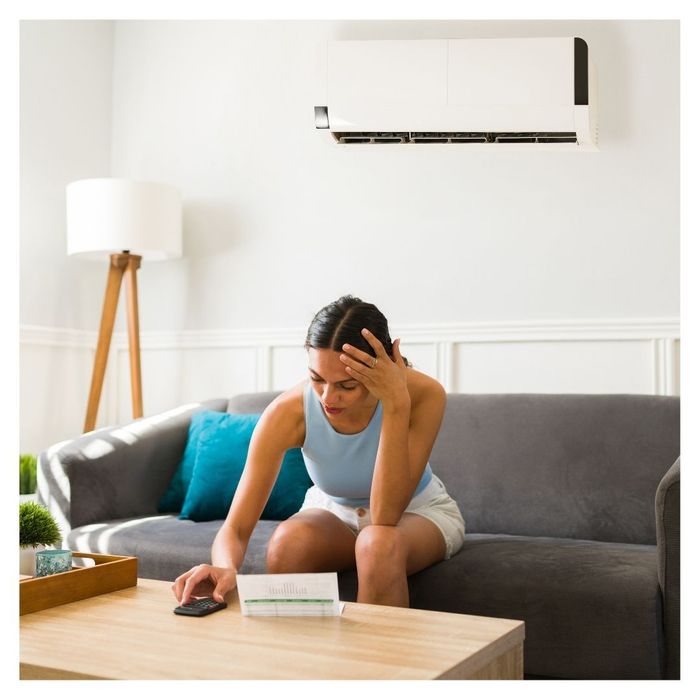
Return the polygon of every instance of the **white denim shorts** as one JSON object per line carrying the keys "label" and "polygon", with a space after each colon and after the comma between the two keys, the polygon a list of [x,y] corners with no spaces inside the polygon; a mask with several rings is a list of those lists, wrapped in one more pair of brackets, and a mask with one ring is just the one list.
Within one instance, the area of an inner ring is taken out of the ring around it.
{"label": "white denim shorts", "polygon": [[[465,523],[456,501],[449,496],[442,481],[433,474],[432,479],[422,491],[409,502],[405,512],[418,514],[434,523],[442,533],[446,544],[445,559],[448,559],[461,549],[465,535]],[[354,507],[339,504],[317,486],[313,486],[307,490],[304,501],[299,512],[309,509],[318,508],[331,512],[350,528],[356,536],[362,528],[370,524],[370,516],[369,507]]]}

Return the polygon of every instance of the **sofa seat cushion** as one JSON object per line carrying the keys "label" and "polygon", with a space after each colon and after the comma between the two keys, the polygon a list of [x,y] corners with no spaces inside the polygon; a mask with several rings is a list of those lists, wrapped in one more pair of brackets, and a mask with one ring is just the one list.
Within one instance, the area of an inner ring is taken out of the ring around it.
{"label": "sofa seat cushion", "polygon": [[411,607],[525,620],[525,673],[564,678],[597,679],[644,679],[661,677],[660,622],[661,617],[655,546],[537,537],[471,534],[467,536],[462,550],[450,560],[422,571],[410,578]]}
{"label": "sofa seat cushion", "polygon": [[[126,555],[139,557],[138,577],[171,581],[197,564],[209,562],[212,543],[223,521],[219,520],[196,523],[188,520],[179,520],[176,514],[114,520],[103,523],[88,525],[73,529],[67,536],[67,545],[74,551]],[[264,573],[267,542],[278,522],[261,520],[257,524],[250,541],[241,573]]]}
{"label": "sofa seat cushion", "polygon": [[[530,675],[587,679],[638,679],[661,678],[660,619],[660,598],[656,568],[656,546],[650,546],[538,537],[469,534],[462,550],[452,558],[409,577],[411,607],[526,621],[525,672]],[[138,577],[171,581],[195,565],[208,561],[211,544],[223,521],[195,522],[179,519],[174,514],[123,519],[79,527],[69,533],[66,544],[75,551],[130,555],[140,557]],[[265,546],[278,522],[260,520],[253,532],[241,573],[265,573]],[[354,601],[358,584],[354,570],[339,575],[340,599]]]}

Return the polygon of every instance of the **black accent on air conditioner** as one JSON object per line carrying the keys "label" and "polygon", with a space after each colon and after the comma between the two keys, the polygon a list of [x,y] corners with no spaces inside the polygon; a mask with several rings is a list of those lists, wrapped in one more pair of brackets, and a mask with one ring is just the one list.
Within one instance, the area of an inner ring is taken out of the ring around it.
{"label": "black accent on air conditioner", "polygon": [[586,41],[575,36],[574,41],[574,105],[589,105],[588,86],[588,47]]}
{"label": "black accent on air conditioner", "polygon": [[363,143],[509,143],[577,143],[576,132],[570,132],[331,132],[337,142],[342,144]]}
{"label": "black accent on air conditioner", "polygon": [[314,106],[315,125],[316,129],[328,129],[329,127],[328,110],[327,106]]}

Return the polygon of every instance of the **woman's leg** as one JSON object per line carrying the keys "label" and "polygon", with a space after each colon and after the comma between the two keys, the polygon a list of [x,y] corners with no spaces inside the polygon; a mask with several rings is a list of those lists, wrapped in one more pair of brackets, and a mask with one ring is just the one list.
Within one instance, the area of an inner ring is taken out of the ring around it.
{"label": "woman's leg", "polygon": [[409,603],[407,576],[444,559],[446,546],[444,538],[438,527],[430,520],[414,513],[404,513],[396,526],[368,525],[359,532],[355,547],[355,554],[358,577],[358,602],[407,607]]}
{"label": "woman's leg", "polygon": [[281,523],[275,530],[268,543],[267,556],[267,568],[269,573],[310,573],[315,572],[342,571],[355,568],[355,533],[335,515],[322,509],[312,508],[298,513]]}

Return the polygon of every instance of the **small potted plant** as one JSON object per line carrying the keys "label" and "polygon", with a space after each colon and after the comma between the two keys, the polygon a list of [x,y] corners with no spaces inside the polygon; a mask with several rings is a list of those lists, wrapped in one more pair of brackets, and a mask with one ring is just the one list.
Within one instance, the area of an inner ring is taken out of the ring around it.
{"label": "small potted plant", "polygon": [[61,534],[58,526],[54,518],[46,508],[33,501],[28,501],[19,505],[20,557],[20,574],[34,576],[36,571],[35,566],[36,552],[61,541]]}
{"label": "small potted plant", "polygon": [[36,500],[37,477],[37,460],[36,456],[28,454],[20,454],[19,458],[20,484],[20,503],[28,501],[32,501]]}

